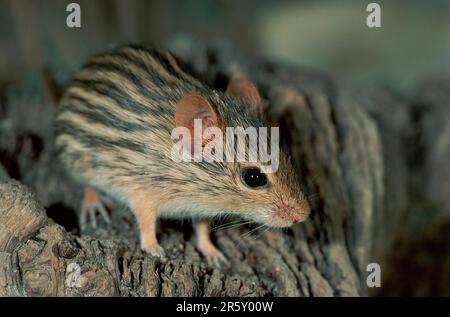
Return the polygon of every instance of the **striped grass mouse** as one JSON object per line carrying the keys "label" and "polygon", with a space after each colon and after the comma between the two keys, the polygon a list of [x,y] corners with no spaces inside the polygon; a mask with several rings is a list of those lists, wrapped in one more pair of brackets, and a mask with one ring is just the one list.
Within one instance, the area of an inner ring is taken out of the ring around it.
{"label": "striped grass mouse", "polygon": [[137,219],[140,231],[141,249],[154,256],[165,256],[156,238],[156,226],[158,217],[196,219],[195,224],[197,247],[209,263],[218,264],[226,259],[211,241],[208,219],[218,216],[236,215],[248,220],[274,227],[286,227],[306,219],[309,214],[309,205],[295,178],[295,172],[288,155],[281,150],[279,154],[279,169],[272,173],[263,173],[259,162],[174,162],[170,156],[174,141],[171,137],[172,130],[179,125],[192,130],[194,119],[199,119],[205,126],[228,127],[263,127],[263,122],[258,113],[261,107],[262,99],[255,85],[247,79],[239,78],[230,81],[226,92],[217,91],[186,72],[177,58],[167,51],[153,47],[126,45],[91,58],[67,84],[60,102],[56,119],[56,143],[59,155],[67,171],[86,187],[81,216],[81,225],[85,226],[88,214],[95,220],[94,212],[100,212],[108,222],[109,217],[98,193],[105,192],[129,206]]}

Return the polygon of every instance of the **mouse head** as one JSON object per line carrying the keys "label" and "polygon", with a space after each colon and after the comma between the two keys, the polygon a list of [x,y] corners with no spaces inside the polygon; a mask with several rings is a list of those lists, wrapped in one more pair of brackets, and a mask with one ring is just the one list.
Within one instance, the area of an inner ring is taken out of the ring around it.
{"label": "mouse head", "polygon": [[[202,150],[210,149],[211,140],[219,141],[214,148],[215,160],[193,162],[178,164],[178,175],[184,180],[179,182],[177,193],[182,193],[186,208],[196,209],[201,216],[232,214],[240,215],[246,219],[274,227],[286,227],[304,220],[308,217],[310,209],[307,201],[299,186],[294,169],[288,155],[275,144],[277,151],[271,146],[265,146],[277,154],[277,169],[267,172],[265,161],[251,158],[258,157],[260,143],[256,149],[252,145],[249,137],[243,142],[239,142],[236,135],[229,134],[229,129],[239,127],[246,129],[252,126],[259,133],[264,126],[258,115],[262,101],[259,92],[253,83],[245,79],[234,79],[229,83],[226,94],[214,92],[205,97],[201,94],[192,94],[185,96],[178,102],[175,115],[175,123],[177,127],[184,127],[189,131],[191,137],[184,140],[189,153],[193,153],[197,143]],[[240,151],[239,147],[244,147],[245,160],[230,160],[226,157],[231,151],[236,154]],[[218,128],[222,133],[199,134],[195,129],[195,122],[200,123],[204,132],[209,128]],[[267,140],[272,146],[273,135],[267,134]]]}

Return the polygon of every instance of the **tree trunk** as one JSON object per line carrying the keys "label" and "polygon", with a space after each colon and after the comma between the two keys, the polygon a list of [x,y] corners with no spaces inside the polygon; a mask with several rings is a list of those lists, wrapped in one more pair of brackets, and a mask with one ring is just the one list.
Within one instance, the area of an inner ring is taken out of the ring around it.
{"label": "tree trunk", "polygon": [[[27,98],[8,87],[4,105],[0,109],[0,160],[10,175],[28,186],[12,181],[0,183],[0,296],[284,296],[367,296],[366,267],[371,262],[383,263],[381,258],[404,216],[409,203],[410,174],[405,165],[409,158],[401,144],[412,124],[409,103],[383,89],[360,91],[325,75],[289,66],[241,56],[224,47],[179,46],[174,43],[171,48],[214,87],[224,89],[230,77],[245,76],[255,81],[266,101],[265,114],[272,125],[280,127],[283,144],[291,150],[298,178],[306,190],[312,207],[310,220],[283,231],[269,230],[246,234],[253,227],[245,226],[214,231],[214,237],[218,246],[232,263],[228,268],[208,267],[195,247],[190,226],[162,220],[158,239],[169,257],[165,261],[143,255],[139,248],[136,224],[130,211],[113,204],[111,225],[100,223],[98,230],[88,229],[80,233],[75,215],[81,200],[81,186],[73,183],[63,172],[55,156],[52,125],[54,110],[38,88]],[[82,269],[79,284],[70,282],[76,272],[71,270],[77,265]],[[388,116],[389,109],[396,109],[396,116]]]}

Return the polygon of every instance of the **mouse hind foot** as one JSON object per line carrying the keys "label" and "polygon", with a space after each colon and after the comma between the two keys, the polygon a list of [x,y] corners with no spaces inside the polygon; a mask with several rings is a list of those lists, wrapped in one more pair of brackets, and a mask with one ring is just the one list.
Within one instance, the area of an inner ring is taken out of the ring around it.
{"label": "mouse hind foot", "polygon": [[84,192],[84,196],[81,209],[80,222],[80,226],[82,230],[86,229],[89,220],[92,228],[97,228],[97,213],[99,213],[107,224],[110,224],[111,221],[108,212],[97,191],[93,190],[92,188],[86,187]]}

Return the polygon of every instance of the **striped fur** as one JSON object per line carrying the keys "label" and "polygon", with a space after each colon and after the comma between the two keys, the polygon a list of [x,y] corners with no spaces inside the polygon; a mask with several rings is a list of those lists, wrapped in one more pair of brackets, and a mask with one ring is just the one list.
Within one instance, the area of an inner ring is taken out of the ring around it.
{"label": "striped fur", "polygon": [[308,205],[294,177],[295,173],[287,156],[281,152],[279,172],[268,175],[272,188],[256,191],[248,188],[240,182],[240,170],[249,163],[176,163],[171,160],[170,153],[173,143],[170,136],[173,128],[176,105],[184,95],[194,93],[206,96],[218,111],[224,126],[260,127],[264,125],[257,115],[246,105],[222,92],[213,90],[184,71],[175,57],[165,51],[153,47],[123,46],[110,52],[92,57],[68,84],[64,92],[56,122],[58,151],[66,169],[80,182],[110,194],[133,206],[133,197],[151,192],[157,194],[147,199],[160,199],[158,207],[161,214],[174,217],[199,216],[205,217],[237,213],[252,220],[269,224],[274,215],[286,205],[293,206],[306,215]]}

